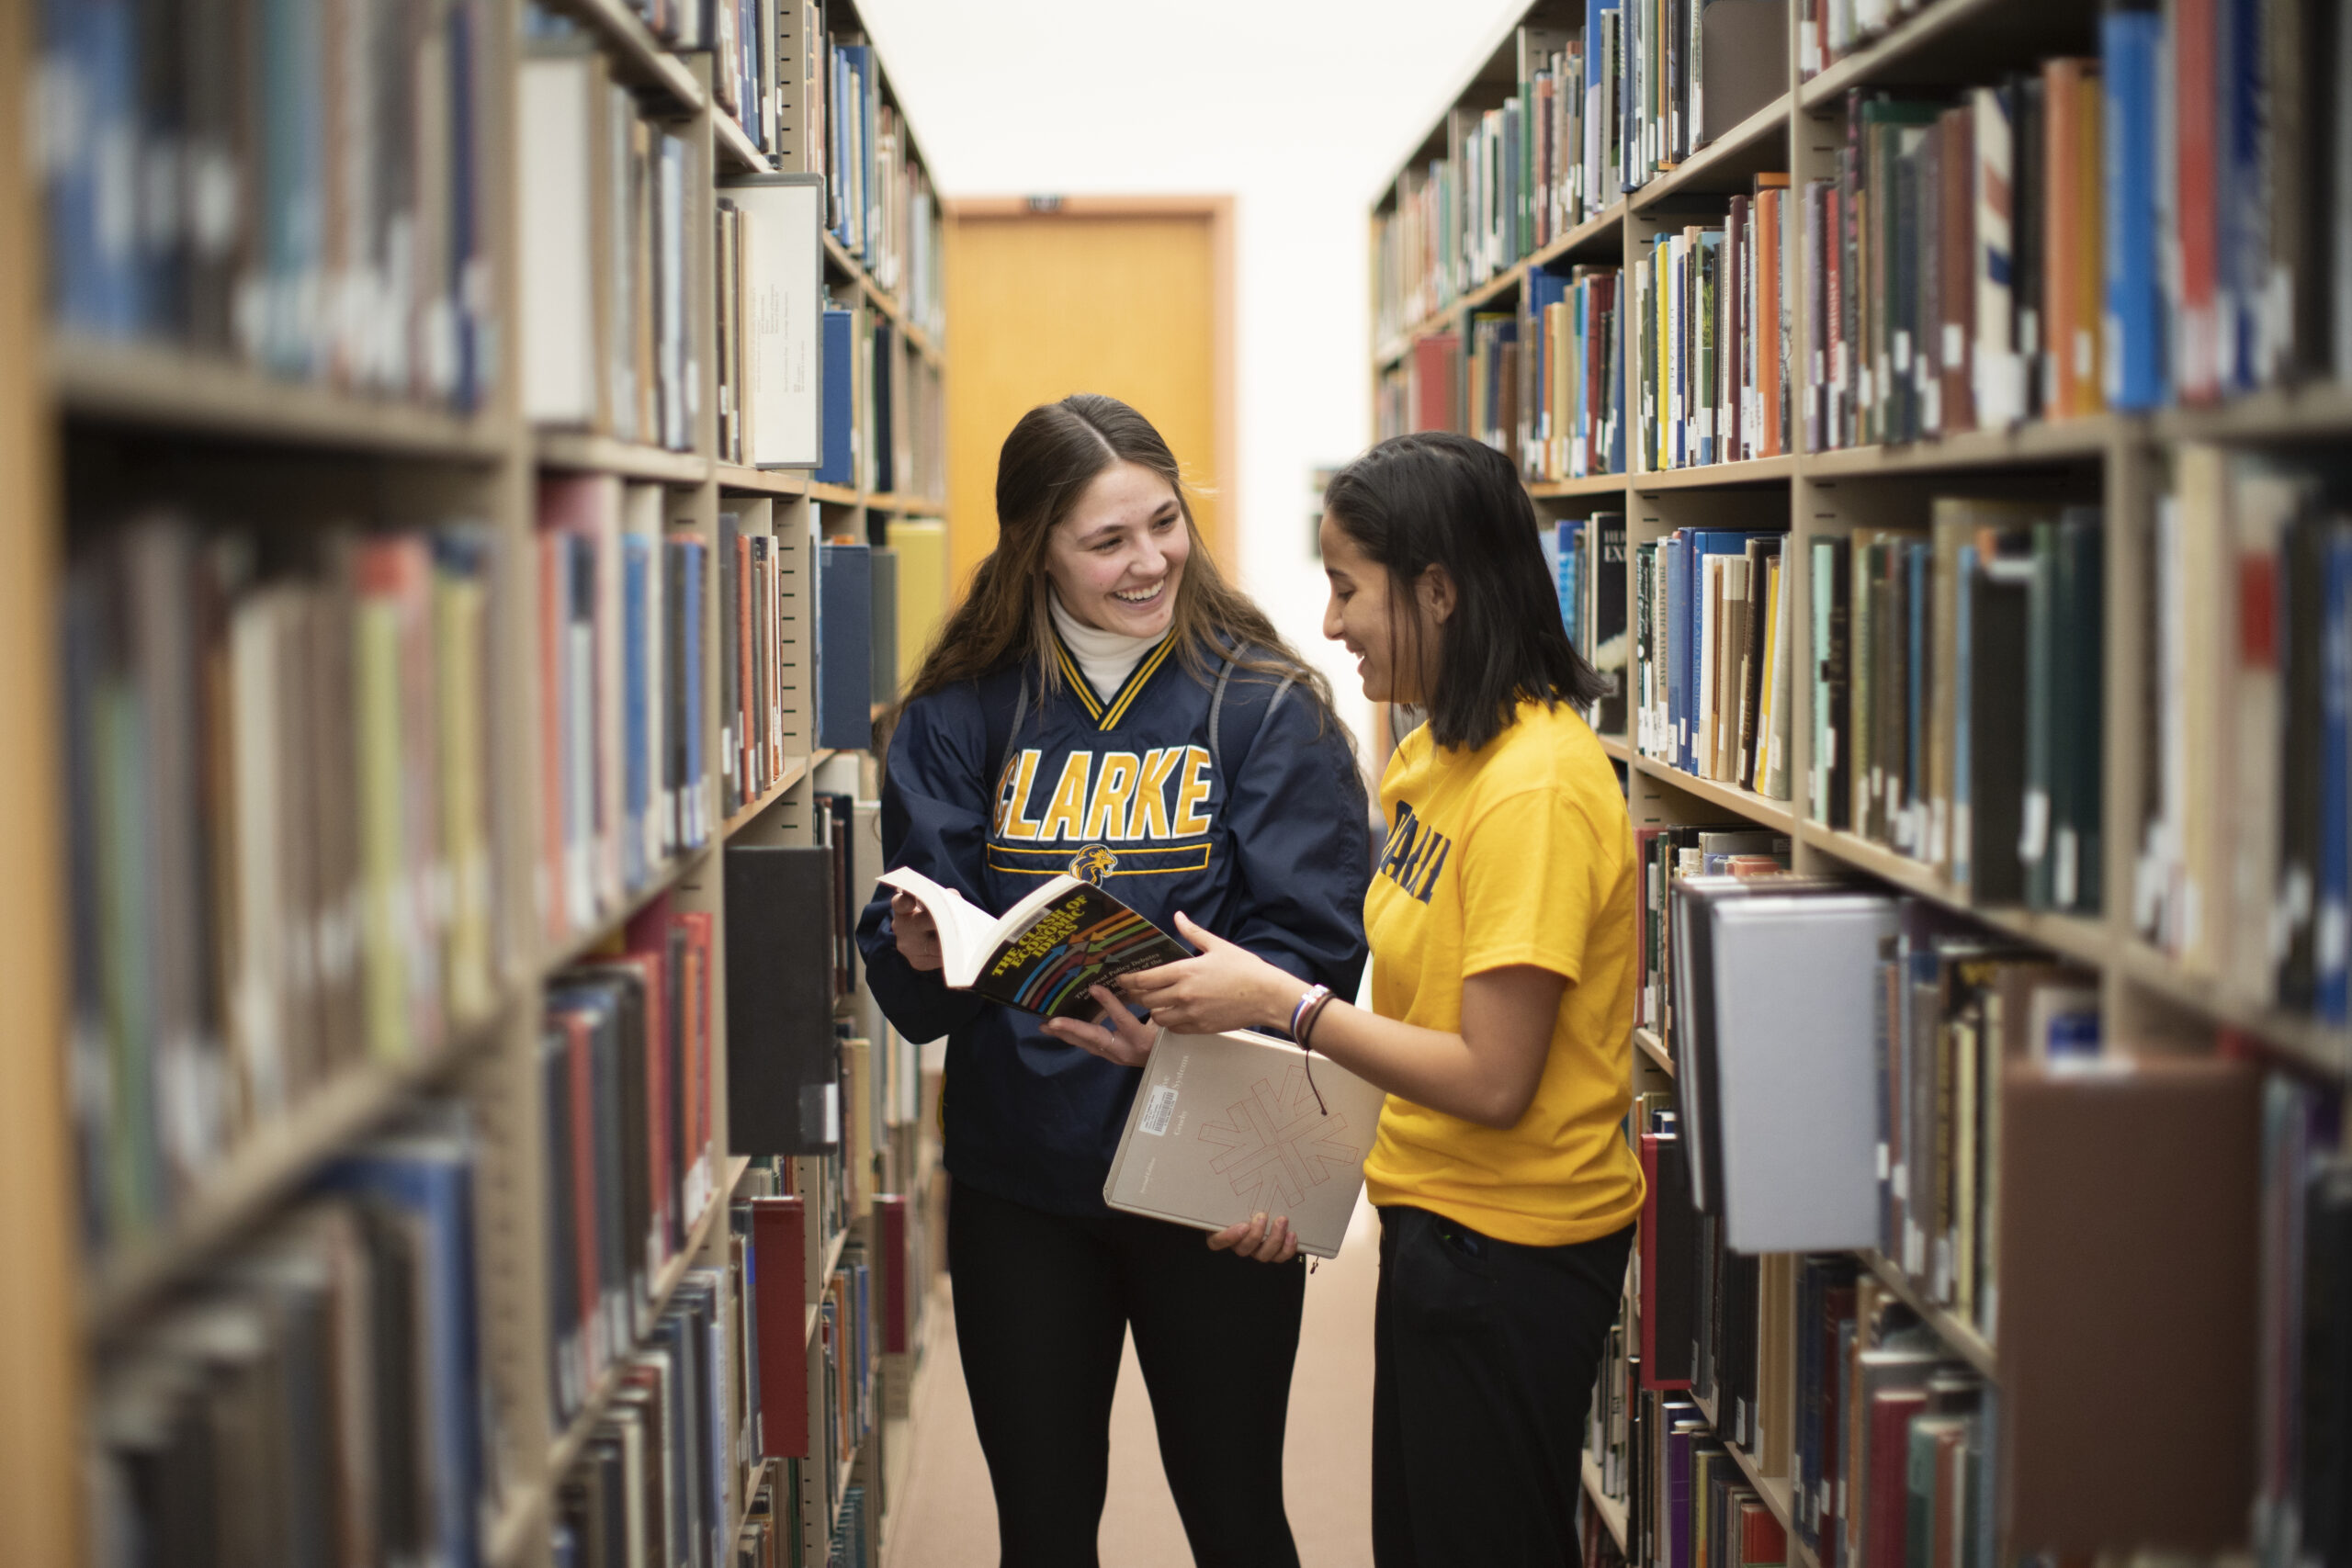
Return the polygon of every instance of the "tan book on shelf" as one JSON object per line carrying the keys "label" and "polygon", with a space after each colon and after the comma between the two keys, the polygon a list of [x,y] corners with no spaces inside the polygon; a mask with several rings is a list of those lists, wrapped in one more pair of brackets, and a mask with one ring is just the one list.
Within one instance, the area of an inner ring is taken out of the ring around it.
{"label": "tan book on shelf", "polygon": [[1246,1031],[1216,1035],[1163,1034],[1147,1062],[1102,1192],[1111,1208],[1215,1232],[1260,1213],[1286,1216],[1303,1251],[1323,1258],[1337,1256],[1362,1189],[1363,1158],[1370,1149],[1385,1096],[1327,1058],[1312,1057],[1294,1044]]}
{"label": "tan book on shelf", "polygon": [[2059,57],[2043,62],[2045,194],[2043,305],[2050,370],[2044,412],[2048,417],[2073,418],[2098,412],[2103,406],[2100,375],[2101,250],[2101,100],[2098,61]]}
{"label": "tan book on shelf", "polygon": [[2277,964],[2272,933],[2280,864],[2279,801],[2285,719],[2283,677],[2285,585],[2280,579],[2280,556],[2286,532],[2309,495],[2309,479],[2255,457],[2240,457],[2231,466],[2227,501],[2231,581],[2237,585],[2227,658],[2230,745],[2226,790],[2231,801],[2225,920],[2220,970],[2222,987],[2239,1000],[2267,1007],[2276,999]]}

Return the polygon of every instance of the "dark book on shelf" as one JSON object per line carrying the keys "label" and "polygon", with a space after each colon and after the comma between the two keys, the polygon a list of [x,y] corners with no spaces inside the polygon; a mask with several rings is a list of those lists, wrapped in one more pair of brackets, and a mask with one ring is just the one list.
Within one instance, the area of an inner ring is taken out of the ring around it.
{"label": "dark book on shelf", "polygon": [[724,851],[729,1125],[732,1152],[755,1156],[810,1154],[831,1149],[840,1140],[839,1055],[832,1021],[834,994],[833,853],[830,847],[731,843]]}
{"label": "dark book on shelf", "polygon": [[2011,1062],[2003,1080],[1999,1231],[2002,1486],[2017,1551],[2075,1551],[2126,1539],[2188,1551],[2217,1550],[2244,1538],[2252,1495],[2258,1213],[2259,1075],[2244,1062],[2148,1057],[2084,1072]]}

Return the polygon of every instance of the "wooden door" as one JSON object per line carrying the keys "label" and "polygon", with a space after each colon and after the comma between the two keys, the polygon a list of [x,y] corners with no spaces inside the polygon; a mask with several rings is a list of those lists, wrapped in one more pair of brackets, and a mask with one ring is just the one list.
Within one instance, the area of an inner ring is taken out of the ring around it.
{"label": "wooden door", "polygon": [[1229,574],[1233,570],[1230,202],[1225,197],[1092,198],[1045,202],[1012,198],[956,202],[949,207],[946,267],[952,362],[947,379],[951,571],[958,591],[996,541],[994,487],[999,449],[1014,423],[1030,407],[1083,390],[1109,394],[1135,406],[1160,430],[1182,464],[1201,532]]}

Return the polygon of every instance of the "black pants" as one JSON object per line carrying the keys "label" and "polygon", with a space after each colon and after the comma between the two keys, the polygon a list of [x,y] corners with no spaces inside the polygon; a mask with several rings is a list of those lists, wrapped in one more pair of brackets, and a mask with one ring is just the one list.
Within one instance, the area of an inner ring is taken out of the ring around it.
{"label": "black pants", "polygon": [[1077,1218],[1046,1213],[956,1183],[949,1203],[948,1244],[961,1361],[996,1500],[1003,1568],[1093,1568],[1107,1484],[1110,1419],[1125,1338],[1131,1326],[1150,1398],[1163,1468],[1196,1562],[1204,1568],[1296,1568],[1298,1560],[1283,1503],[1283,1453],[1287,1402],[1304,1301],[1304,1260],[1272,1266],[1207,1249],[1204,1233],[1129,1215]]}
{"label": "black pants", "polygon": [[1602,1347],[1615,1317],[1634,1229],[1577,1245],[1544,1248],[1499,1241],[1424,1210],[1392,1205],[1382,1209],[1381,1267],[1376,1303],[1373,1457],[1373,1546],[1377,1568],[1561,1568],[1577,1558],[1576,1521],[1586,1417]]}

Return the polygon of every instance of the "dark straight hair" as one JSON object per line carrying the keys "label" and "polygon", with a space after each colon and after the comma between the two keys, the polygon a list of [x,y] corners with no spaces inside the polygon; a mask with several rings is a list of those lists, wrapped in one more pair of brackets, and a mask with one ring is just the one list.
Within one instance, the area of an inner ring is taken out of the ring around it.
{"label": "dark straight hair", "polygon": [[1390,619],[1406,668],[1427,671],[1415,584],[1429,567],[1442,566],[1454,583],[1457,604],[1441,632],[1433,688],[1422,694],[1433,739],[1441,746],[1476,750],[1510,726],[1521,700],[1588,705],[1603,694],[1607,683],[1576,650],[1566,634],[1553,575],[1539,545],[1537,516],[1512,463],[1501,453],[1464,435],[1427,432],[1384,440],[1335,475],[1325,489],[1324,510],[1336,525],[1389,574]]}

